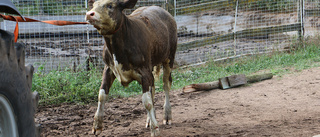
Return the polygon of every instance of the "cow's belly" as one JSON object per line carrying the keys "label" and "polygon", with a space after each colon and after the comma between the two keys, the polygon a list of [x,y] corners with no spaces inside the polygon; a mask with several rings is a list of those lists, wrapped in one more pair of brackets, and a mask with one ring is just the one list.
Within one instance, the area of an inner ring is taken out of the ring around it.
{"label": "cow's belly", "polygon": [[121,63],[120,65],[113,54],[113,64],[109,66],[111,70],[112,70],[118,81],[124,86],[128,86],[128,84],[134,80],[137,80],[140,84],[141,82],[141,75],[135,71],[133,70],[126,70],[124,71],[122,67],[124,66]]}

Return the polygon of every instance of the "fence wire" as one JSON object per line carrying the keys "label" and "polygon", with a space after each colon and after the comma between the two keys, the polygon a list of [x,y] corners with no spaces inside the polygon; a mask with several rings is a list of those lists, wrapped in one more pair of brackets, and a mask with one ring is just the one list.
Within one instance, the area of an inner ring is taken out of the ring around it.
{"label": "fence wire", "polygon": [[[180,66],[202,63],[212,60],[218,60],[222,59],[276,51],[288,49],[294,43],[298,41],[301,36],[316,36],[320,26],[319,14],[320,2],[315,0],[139,0],[134,9],[144,6],[156,5],[165,8],[174,16],[177,23],[178,33],[178,49],[176,55],[176,64]],[[41,23],[19,23],[20,31],[19,42],[25,43],[26,47],[26,62],[46,71],[61,69],[66,69],[76,70],[86,68],[89,61],[102,68],[104,64],[102,60],[102,52],[104,41],[98,32],[90,25],[57,26]],[[19,10],[24,16],[40,20],[63,20],[83,22],[85,13],[90,9],[90,3],[95,0],[12,0]],[[15,22],[9,21],[3,21],[0,28],[13,32]],[[128,15],[135,9],[124,12]]]}

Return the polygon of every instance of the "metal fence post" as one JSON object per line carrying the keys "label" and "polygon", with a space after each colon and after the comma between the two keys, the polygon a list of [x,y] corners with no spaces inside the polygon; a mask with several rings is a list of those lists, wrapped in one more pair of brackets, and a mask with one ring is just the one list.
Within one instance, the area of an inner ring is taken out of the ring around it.
{"label": "metal fence post", "polygon": [[304,32],[305,34],[304,30],[304,26],[305,22],[304,24],[305,9],[304,0],[301,0],[302,3],[301,4],[302,7],[301,12],[301,32],[302,38],[301,36],[302,40],[301,38],[302,41],[301,41],[303,45],[305,44],[303,44],[304,38]]}
{"label": "metal fence post", "polygon": [[176,0],[174,0],[174,17],[176,17]]}
{"label": "metal fence post", "polygon": [[[85,0],[85,5],[86,11],[87,13],[90,8],[91,10],[92,7],[92,3],[90,6],[89,4],[89,8],[88,10],[88,5],[89,3],[88,4],[88,0]],[[89,25],[87,25],[87,42],[89,43],[90,42],[89,39]],[[91,2],[93,1],[91,0],[90,0]]]}
{"label": "metal fence post", "polygon": [[298,15],[298,20],[301,25],[301,27],[298,32],[299,42],[304,46],[302,47],[306,46],[303,44],[304,36],[304,0],[299,0],[299,5],[298,3],[299,8]]}
{"label": "metal fence post", "polygon": [[0,18],[0,30],[1,28],[1,22],[4,22],[3,18]]}
{"label": "metal fence post", "polygon": [[167,11],[173,16],[175,16],[175,0],[166,0],[166,5],[165,3],[166,7],[165,5]]}
{"label": "metal fence post", "polygon": [[237,21],[238,7],[238,0],[236,2],[235,16],[235,20],[233,33],[234,35],[233,34],[234,40],[234,56],[236,56],[237,55],[236,50],[236,31]]}

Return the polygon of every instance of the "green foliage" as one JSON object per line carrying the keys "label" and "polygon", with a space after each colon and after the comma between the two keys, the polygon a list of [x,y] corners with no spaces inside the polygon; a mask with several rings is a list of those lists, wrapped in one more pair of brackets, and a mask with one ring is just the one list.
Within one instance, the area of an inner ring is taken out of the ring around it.
{"label": "green foliage", "polygon": [[[258,0],[260,1],[251,2],[246,5],[243,7],[241,8],[247,8],[254,10],[260,10],[268,12],[289,12],[296,11],[297,8],[295,7],[297,6],[295,1],[287,0]],[[248,7],[247,6],[248,4]]]}
{"label": "green foliage", "polygon": [[[102,71],[90,65],[91,71],[86,71],[74,72],[67,68],[64,70],[53,70],[45,74],[43,65],[40,65],[37,72],[34,73],[32,91],[38,91],[40,95],[40,104],[43,105],[55,104],[66,103],[84,103],[86,104],[92,102],[96,102],[98,98],[98,93],[101,82],[102,75]],[[123,87],[117,80],[115,80],[110,90],[109,97],[127,97],[141,93],[142,90],[140,85],[136,82],[132,82],[127,88]]]}
{"label": "green foliage", "polygon": [[19,3],[15,4],[18,9],[22,15],[26,16],[30,16],[42,14],[47,15],[83,15],[85,12],[85,3],[84,1],[80,3],[76,1],[76,2],[71,1],[57,0],[36,0],[32,3]]}
{"label": "green foliage", "polygon": [[39,3],[37,2],[29,4],[15,4],[15,5],[18,9],[20,13],[24,16],[37,15],[39,14]]}
{"label": "green foliage", "polygon": [[54,70],[48,73],[43,73],[43,68],[41,65],[35,75],[34,73],[32,91],[38,91],[41,99],[40,104],[57,104],[65,102],[84,103],[92,102],[97,100],[96,97],[96,93],[92,91],[98,91],[101,82],[100,80],[101,74],[95,68],[90,71],[83,71],[75,73],[67,69],[63,71],[56,71]]}

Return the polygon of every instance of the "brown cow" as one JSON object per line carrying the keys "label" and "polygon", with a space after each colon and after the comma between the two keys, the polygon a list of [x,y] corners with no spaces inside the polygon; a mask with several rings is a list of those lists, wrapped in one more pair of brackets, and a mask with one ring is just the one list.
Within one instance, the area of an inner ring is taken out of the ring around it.
{"label": "brown cow", "polygon": [[154,86],[153,67],[163,65],[163,78],[165,94],[164,113],[163,124],[171,124],[172,117],[171,114],[171,106],[169,100],[169,91],[172,83],[171,70],[173,67],[174,59],[177,46],[177,32],[176,23],[173,17],[165,10],[157,6],[143,7],[136,9],[131,15],[127,16],[122,12],[125,9],[133,8],[138,0],[101,0],[94,3],[92,10],[86,13],[86,20],[96,28],[100,34],[104,36],[105,43],[103,51],[103,59],[105,63],[101,87],[100,87],[98,107],[94,118],[93,129],[93,134],[100,134],[102,131],[104,105],[111,86],[116,77],[124,87],[134,80],[137,80],[142,86],[143,91],[142,102],[148,113],[146,126],[151,128],[151,136],[155,136],[159,135],[159,126],[155,118],[154,101],[155,88]]}

